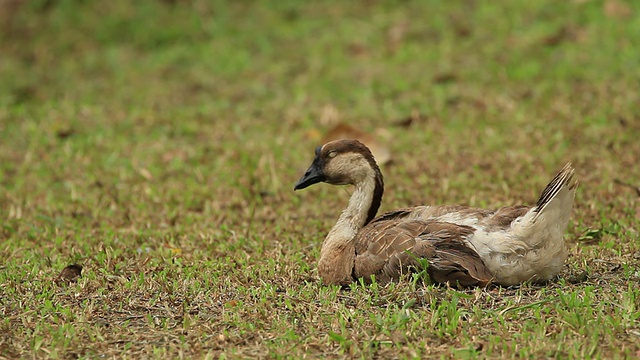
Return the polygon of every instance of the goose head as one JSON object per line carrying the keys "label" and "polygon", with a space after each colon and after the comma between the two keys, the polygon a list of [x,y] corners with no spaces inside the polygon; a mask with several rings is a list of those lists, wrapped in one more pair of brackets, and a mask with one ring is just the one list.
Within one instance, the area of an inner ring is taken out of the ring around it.
{"label": "goose head", "polygon": [[356,140],[336,140],[325,144],[316,148],[315,153],[315,158],[307,170],[294,186],[294,190],[299,190],[320,182],[324,182],[335,185],[357,185],[370,179],[382,181],[382,176],[373,156],[370,150],[363,144]]}

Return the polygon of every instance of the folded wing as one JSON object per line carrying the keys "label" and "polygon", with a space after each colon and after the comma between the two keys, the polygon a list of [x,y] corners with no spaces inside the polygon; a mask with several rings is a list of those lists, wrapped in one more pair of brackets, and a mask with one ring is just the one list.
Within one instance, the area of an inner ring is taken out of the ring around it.
{"label": "folded wing", "polygon": [[465,239],[472,235],[475,231],[472,227],[439,221],[406,220],[406,213],[401,210],[380,217],[361,230],[355,238],[356,254],[354,276],[369,282],[373,274],[379,283],[386,283],[408,273],[422,270],[419,259],[426,259],[428,263],[427,271],[431,278],[435,282],[461,286],[486,285],[491,281],[492,276],[477,253],[465,244]]}

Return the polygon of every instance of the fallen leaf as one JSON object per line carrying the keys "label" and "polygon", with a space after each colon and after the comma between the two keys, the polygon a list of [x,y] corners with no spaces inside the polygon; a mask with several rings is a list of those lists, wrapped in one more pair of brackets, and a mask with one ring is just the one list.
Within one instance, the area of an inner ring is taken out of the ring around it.
{"label": "fallen leaf", "polygon": [[153,180],[153,176],[150,171],[145,168],[140,168],[138,169],[137,169],[139,174],[144,178],[149,181]]}
{"label": "fallen leaf", "polygon": [[416,112],[413,112],[410,116],[396,120],[391,125],[395,126],[407,128],[419,121],[427,119],[428,118],[424,115],[420,114]]}
{"label": "fallen leaf", "polygon": [[433,78],[433,82],[439,84],[449,83],[454,82],[458,80],[458,76],[454,73],[450,72],[443,72],[445,73],[436,74]]}
{"label": "fallen leaf", "polygon": [[619,0],[606,0],[603,5],[603,11],[606,16],[619,19],[628,18],[632,16],[632,10],[630,6],[624,2]]}
{"label": "fallen leaf", "polygon": [[543,44],[549,46],[556,46],[568,40],[570,40],[571,35],[569,30],[566,26],[562,26],[558,31],[551,35],[543,39]]}
{"label": "fallen leaf", "polygon": [[75,130],[70,128],[64,128],[66,129],[61,129],[56,131],[55,134],[57,138],[61,139],[65,139],[75,134]]}
{"label": "fallen leaf", "polygon": [[81,274],[83,267],[77,264],[73,264],[65,267],[61,272],[56,280],[57,284],[67,284],[72,282],[76,282],[81,276]]}
{"label": "fallen leaf", "polygon": [[619,123],[622,127],[627,127],[629,125],[628,120],[623,117],[619,117],[618,119]]}
{"label": "fallen leaf", "polygon": [[[391,154],[387,147],[384,146],[371,135],[360,130],[354,128],[344,123],[340,123],[335,126],[322,138],[321,143],[324,144],[333,140],[350,139],[355,139],[360,141],[366,145],[371,151],[376,159],[377,163],[381,165],[390,161],[391,157]],[[382,134],[379,130],[378,134]]]}
{"label": "fallen leaf", "polygon": [[369,52],[368,48],[364,45],[359,43],[352,43],[347,46],[347,51],[351,56],[358,57],[362,57],[366,56],[370,53]]}

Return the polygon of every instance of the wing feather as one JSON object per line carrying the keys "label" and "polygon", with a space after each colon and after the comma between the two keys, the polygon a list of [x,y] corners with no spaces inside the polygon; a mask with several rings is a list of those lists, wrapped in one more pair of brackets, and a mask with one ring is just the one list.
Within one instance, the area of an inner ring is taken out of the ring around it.
{"label": "wing feather", "polygon": [[356,255],[354,275],[369,280],[374,274],[378,282],[384,283],[396,279],[407,273],[420,270],[420,263],[417,259],[426,259],[428,263],[428,273],[434,282],[456,284],[461,286],[486,285],[491,281],[492,276],[477,253],[466,245],[465,239],[474,233],[474,229],[468,226],[454,224],[450,222],[410,220],[400,221],[396,218],[391,217],[386,219],[376,219],[368,226],[362,229],[355,238],[356,246]]}

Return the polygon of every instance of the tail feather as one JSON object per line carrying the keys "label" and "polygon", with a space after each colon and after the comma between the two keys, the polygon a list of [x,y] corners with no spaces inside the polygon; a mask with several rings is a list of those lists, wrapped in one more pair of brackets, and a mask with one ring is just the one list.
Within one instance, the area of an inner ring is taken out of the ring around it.
{"label": "tail feather", "polygon": [[503,243],[510,245],[512,253],[506,251],[492,263],[490,257],[489,260],[483,259],[496,276],[495,282],[504,285],[512,285],[526,280],[543,281],[549,280],[560,272],[568,255],[567,247],[564,240],[564,234],[572,211],[577,183],[574,179],[574,170],[569,162],[553,179],[543,191],[536,205],[531,208],[526,214],[512,222],[510,235],[512,236],[511,241]]}
{"label": "tail feather", "polygon": [[574,178],[574,170],[569,162],[553,179],[543,191],[536,205],[532,207],[523,215],[512,221],[509,230],[501,237],[500,232],[484,232],[477,231],[471,239],[472,243],[487,267],[495,276],[494,282],[503,285],[514,285],[526,280],[541,281],[546,281],[557,275],[561,270],[568,255],[568,251],[564,239],[564,234],[572,211],[577,184]]}
{"label": "tail feather", "polygon": [[569,161],[563,168],[546,187],[543,191],[533,211],[537,212],[533,219],[537,218],[540,213],[544,212],[545,208],[554,200],[563,189],[574,190],[577,186],[577,182],[574,181],[574,172],[576,172]]}
{"label": "tail feather", "polygon": [[552,180],[543,191],[536,205],[529,210],[518,222],[511,223],[515,234],[531,246],[536,246],[550,238],[561,238],[569,219],[573,204],[577,183],[574,179],[574,169],[570,163],[567,163],[559,173]]}

